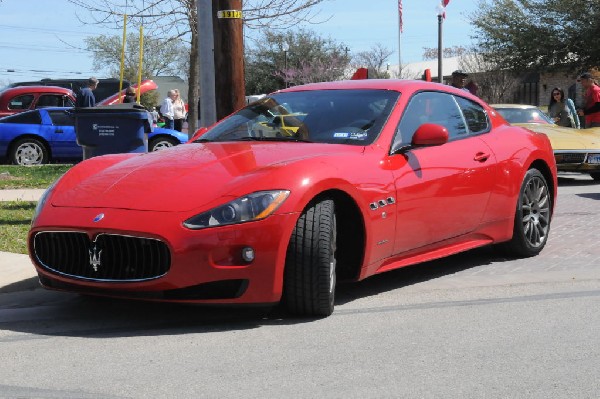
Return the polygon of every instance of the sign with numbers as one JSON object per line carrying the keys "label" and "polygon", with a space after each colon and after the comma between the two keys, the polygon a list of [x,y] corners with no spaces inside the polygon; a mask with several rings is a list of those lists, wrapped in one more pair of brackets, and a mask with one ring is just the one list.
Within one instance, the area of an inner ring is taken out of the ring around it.
{"label": "sign with numbers", "polygon": [[220,19],[241,19],[242,17],[242,11],[240,10],[221,10],[217,12],[217,17]]}

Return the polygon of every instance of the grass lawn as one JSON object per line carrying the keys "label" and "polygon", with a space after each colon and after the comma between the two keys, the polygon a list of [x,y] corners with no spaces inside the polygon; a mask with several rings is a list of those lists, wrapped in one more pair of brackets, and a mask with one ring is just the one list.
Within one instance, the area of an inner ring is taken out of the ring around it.
{"label": "grass lawn", "polygon": [[[24,201],[16,201],[4,202],[0,201],[0,251],[27,254],[27,249],[26,245],[27,235],[30,227],[31,219],[35,210],[36,202]],[[73,166],[69,164],[57,164],[55,165],[26,166],[4,165],[0,165],[0,189],[46,188],[65,172]]]}
{"label": "grass lawn", "polygon": [[27,254],[27,234],[29,230],[32,217],[36,206],[36,202],[24,201],[12,201],[8,202],[0,202],[0,251]]}
{"label": "grass lawn", "polygon": [[28,166],[4,165],[0,165],[0,189],[42,188],[46,188],[51,184],[59,177],[73,166],[70,164],[52,164],[50,165]]}

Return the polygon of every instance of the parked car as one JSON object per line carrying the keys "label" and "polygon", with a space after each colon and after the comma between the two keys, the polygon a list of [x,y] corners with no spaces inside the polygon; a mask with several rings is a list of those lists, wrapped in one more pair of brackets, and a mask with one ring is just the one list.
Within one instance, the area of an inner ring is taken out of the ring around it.
{"label": "parked car", "polygon": [[[334,311],[336,281],[361,280],[372,275],[491,244],[502,243],[513,256],[535,256],[547,242],[557,191],[556,166],[548,137],[509,124],[480,99],[452,87],[429,82],[400,80],[356,80],[298,86],[276,92],[238,111],[211,127],[198,132],[195,141],[164,151],[145,154],[123,154],[95,157],[77,164],[48,189],[39,202],[28,238],[29,251],[44,288],[96,295],[166,301],[214,304],[273,304],[281,302],[290,313],[325,317]],[[265,130],[261,122],[290,113],[305,115],[295,133]]]}
{"label": "parked car", "polygon": [[547,134],[553,147],[558,170],[565,172],[577,172],[589,174],[595,180],[600,180],[600,128],[576,129],[558,126],[551,119],[538,108],[531,105],[509,104],[497,104],[492,105],[509,123],[518,125],[539,133]]}
{"label": "parked car", "polygon": [[[36,165],[48,163],[52,161],[64,161],[81,160],[83,154],[82,147],[77,145],[74,124],[74,119],[69,112],[72,108],[62,107],[51,107],[38,109],[0,118],[0,157],[18,165]],[[148,151],[156,151],[188,141],[188,135],[174,130],[155,127],[153,132],[148,135]]]}
{"label": "parked car", "polygon": [[[66,88],[71,90],[75,93],[78,93],[79,89],[87,85],[89,79],[42,79],[38,81],[30,81],[16,82],[9,85],[6,87],[29,86],[56,86]],[[127,80],[119,81],[119,79],[111,78],[100,78],[98,86],[94,92],[95,97],[97,102],[99,102],[119,91],[119,87],[125,89],[132,84]]]}
{"label": "parked car", "polygon": [[33,109],[52,106],[57,107],[73,107],[75,104],[75,94],[69,89],[60,87],[44,86],[24,86],[20,87],[6,88],[0,92],[0,117],[9,115]]}
{"label": "parked car", "polygon": [[[10,115],[28,110],[46,107],[75,107],[76,94],[69,89],[61,87],[43,86],[20,86],[5,89],[0,92],[0,117]],[[97,106],[113,105],[119,103],[120,99],[124,97],[126,88],[119,93],[116,90],[113,94],[105,98],[101,101],[97,102]],[[141,82],[141,95],[158,87],[154,81],[150,80],[145,80]],[[137,89],[137,84],[132,86]]]}

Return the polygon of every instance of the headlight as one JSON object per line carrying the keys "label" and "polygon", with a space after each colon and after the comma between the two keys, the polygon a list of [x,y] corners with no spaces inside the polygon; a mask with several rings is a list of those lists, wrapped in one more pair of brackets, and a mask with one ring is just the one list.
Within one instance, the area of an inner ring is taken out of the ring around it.
{"label": "headlight", "polygon": [[235,224],[264,219],[273,213],[285,200],[288,196],[290,192],[286,190],[275,190],[271,191],[262,191],[253,193],[239,198],[206,212],[204,212],[185,221],[183,225],[190,229],[200,229],[208,227]]}
{"label": "headlight", "polygon": [[37,203],[31,222],[32,227],[33,226],[42,209],[43,209],[48,198],[60,179],[63,177],[61,176],[56,180],[55,180],[41,196]]}

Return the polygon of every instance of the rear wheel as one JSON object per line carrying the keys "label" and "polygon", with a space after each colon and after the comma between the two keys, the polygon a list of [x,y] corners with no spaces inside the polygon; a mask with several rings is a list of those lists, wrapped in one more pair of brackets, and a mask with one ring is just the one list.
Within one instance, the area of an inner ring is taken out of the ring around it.
{"label": "rear wheel", "polygon": [[157,151],[175,146],[175,145],[179,144],[179,142],[172,138],[168,137],[160,137],[152,139],[149,143],[149,152]]}
{"label": "rear wheel", "polygon": [[291,236],[287,251],[284,277],[283,302],[286,309],[291,313],[306,316],[327,316],[331,314],[334,308],[336,277],[336,223],[333,200],[326,199],[315,203],[307,208],[300,217]]}
{"label": "rear wheel", "polygon": [[547,242],[551,219],[551,207],[552,199],[546,179],[538,169],[530,169],[525,175],[520,192],[514,221],[513,236],[512,240],[506,244],[506,249],[512,253],[524,257],[528,257],[536,255],[541,251]]}
{"label": "rear wheel", "polygon": [[49,152],[45,145],[40,141],[34,138],[23,138],[16,141],[11,148],[10,159],[13,164],[25,166],[45,164],[49,162]]}

